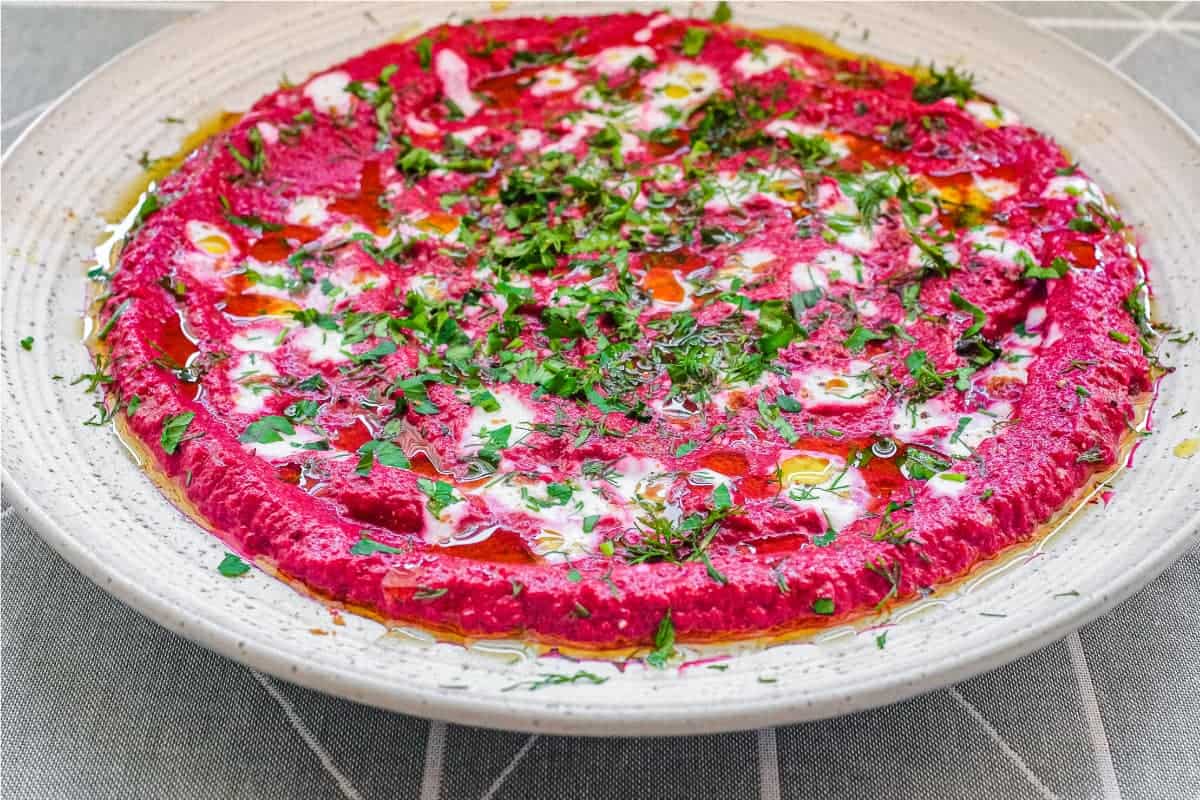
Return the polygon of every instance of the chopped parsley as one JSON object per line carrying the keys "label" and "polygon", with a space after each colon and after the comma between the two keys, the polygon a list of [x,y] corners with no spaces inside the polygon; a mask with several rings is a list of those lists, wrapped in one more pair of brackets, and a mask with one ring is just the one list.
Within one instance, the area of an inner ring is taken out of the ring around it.
{"label": "chopped parsley", "polygon": [[351,554],[359,556],[365,556],[377,553],[399,554],[403,552],[401,549],[389,546],[379,542],[369,537],[365,531],[360,533],[360,539],[350,549]]}
{"label": "chopped parsley", "polygon": [[681,51],[684,56],[691,57],[695,57],[701,53],[710,34],[710,30],[703,28],[690,28],[685,31],[681,44]]}
{"label": "chopped parsley", "polygon": [[930,65],[927,76],[917,81],[913,87],[912,98],[921,104],[930,104],[946,98],[951,98],[962,104],[973,99],[976,95],[974,88],[974,76],[967,72],[960,72],[953,67],[948,67],[942,72]]}
{"label": "chopped parsley", "polygon": [[835,603],[833,599],[824,597],[819,597],[814,600],[811,605],[812,611],[818,615],[829,616],[835,614]]}
{"label": "chopped parsley", "polygon": [[194,412],[189,411],[165,417],[163,421],[160,437],[160,444],[164,452],[169,455],[175,454],[181,444],[185,439],[188,428],[196,416]]}
{"label": "chopped parsley", "polygon": [[1063,277],[1070,271],[1070,263],[1060,257],[1054,258],[1049,266],[1042,266],[1033,261],[1024,251],[1020,251],[1016,258],[1017,262],[1023,266],[1022,278],[1031,279],[1058,279]]}
{"label": "chopped parsley", "polygon": [[572,674],[551,674],[543,675],[537,678],[512,684],[500,689],[505,692],[520,689],[525,689],[529,691],[533,691],[551,686],[582,683],[597,685],[604,683],[609,679],[587,671],[580,670]]}
{"label": "chopped parsley", "polygon": [[646,656],[645,660],[647,664],[657,669],[664,669],[670,659],[676,655],[675,643],[676,633],[669,608],[660,621],[655,634],[653,651]]}
{"label": "chopped parsley", "polygon": [[217,567],[218,572],[223,576],[227,578],[233,578],[241,576],[249,572],[250,566],[239,557],[232,553],[227,553]]}
{"label": "chopped parsley", "polygon": [[292,421],[284,416],[273,415],[263,417],[248,425],[239,438],[240,443],[267,444],[283,441],[285,436],[291,436],[295,434],[295,428]]}
{"label": "chopped parsley", "polygon": [[439,517],[447,507],[462,500],[456,495],[452,484],[439,480],[432,480],[425,478],[418,478],[417,484],[420,491],[428,497],[427,508],[434,517]]}
{"label": "chopped parsley", "polygon": [[402,469],[408,469],[411,465],[409,460],[402,448],[390,441],[372,440],[361,445],[357,452],[360,457],[354,472],[361,476],[369,475],[375,464]]}

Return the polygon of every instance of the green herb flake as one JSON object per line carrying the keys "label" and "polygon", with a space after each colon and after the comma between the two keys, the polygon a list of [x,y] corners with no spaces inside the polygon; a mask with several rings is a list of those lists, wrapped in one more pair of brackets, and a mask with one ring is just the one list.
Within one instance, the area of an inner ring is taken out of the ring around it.
{"label": "green herb flake", "polygon": [[713,509],[722,510],[730,509],[733,505],[729,488],[727,484],[722,483],[714,488],[711,495],[711,501]]}
{"label": "green herb flake", "polygon": [[164,452],[169,455],[175,454],[179,446],[184,439],[188,428],[194,419],[196,413],[189,411],[167,416],[164,420],[160,436],[160,444]]}
{"label": "green herb flake", "polygon": [[581,670],[571,674],[554,674],[544,675],[537,678],[512,684],[501,689],[505,692],[520,689],[525,689],[529,691],[533,691],[551,686],[581,683],[589,683],[595,685],[604,684],[608,679],[590,672]]}
{"label": "green herb flake", "polygon": [[933,452],[916,447],[910,446],[905,450],[905,459],[902,465],[902,472],[911,479],[925,481],[950,467],[950,462],[942,458]]}
{"label": "green herb flake", "polygon": [[710,30],[703,28],[690,28],[686,30],[682,39],[681,50],[683,55],[690,57],[695,57],[701,53],[710,34]]}
{"label": "green herb flake", "polygon": [[694,451],[699,447],[699,443],[694,440],[688,440],[677,447],[674,454],[676,458],[682,457]]}
{"label": "green herb flake", "polygon": [[[1030,279],[1059,279],[1065,276],[1070,270],[1070,263],[1060,257],[1055,257],[1047,268],[1039,265],[1030,258],[1016,260],[1025,267],[1021,278]],[[1018,255],[1024,255],[1023,251]]]}
{"label": "green herb flake", "polygon": [[28,336],[21,339],[19,343],[21,348],[27,351],[31,351],[35,340],[33,336]]}
{"label": "green herb flake", "polygon": [[822,597],[814,600],[811,607],[814,613],[825,616],[829,616],[835,613],[835,604],[834,599]]}
{"label": "green herb flake", "polygon": [[218,571],[222,576],[229,578],[234,578],[245,574],[250,571],[250,566],[239,557],[232,553],[227,553],[217,567]]}
{"label": "green herb flake", "polygon": [[408,458],[402,449],[391,441],[381,440],[371,440],[363,444],[358,450],[359,459],[355,471],[357,475],[364,476],[369,475],[375,463],[401,469],[408,469],[411,465]]}
{"label": "green herb flake", "polygon": [[675,630],[669,608],[662,618],[656,631],[654,642],[654,650],[646,656],[645,662],[656,669],[664,669],[668,661],[676,654],[675,645]]}
{"label": "green herb flake", "polygon": [[776,404],[781,411],[789,413],[797,413],[802,411],[803,407],[800,402],[788,395],[781,394],[776,397]]}
{"label": "green herb flake", "polygon": [[931,65],[925,78],[917,81],[912,90],[913,99],[922,104],[930,104],[946,98],[952,98],[961,105],[975,97],[974,78],[971,73],[959,72],[953,67],[949,67],[944,71],[940,71]]}
{"label": "green herb flake", "polygon": [[858,324],[843,342],[843,346],[851,353],[862,353],[869,341],[885,341],[889,339],[891,335],[870,330]]}
{"label": "green herb flake", "polygon": [[359,541],[352,546],[350,550],[351,554],[358,556],[367,556],[378,553],[401,554],[403,550],[389,546],[375,540],[369,537],[366,532],[361,532]]}
{"label": "green herb flake", "polygon": [[283,441],[283,436],[290,436],[295,434],[295,429],[291,420],[284,416],[270,415],[259,419],[249,425],[239,437],[240,443],[267,444]]}
{"label": "green herb flake", "polygon": [[988,321],[988,315],[981,308],[962,297],[957,291],[952,290],[949,298],[954,308],[969,314],[973,320],[973,324],[963,332],[962,337],[967,338],[977,335]]}
{"label": "green herb flake", "polygon": [[442,511],[450,505],[461,501],[455,494],[453,485],[440,480],[430,480],[426,478],[418,478],[418,488],[429,498],[427,504],[428,509],[435,517],[439,517]]}
{"label": "green herb flake", "polygon": [[419,63],[423,70],[429,71],[432,63],[432,49],[433,41],[428,37],[422,37],[415,46],[415,50],[417,54]]}

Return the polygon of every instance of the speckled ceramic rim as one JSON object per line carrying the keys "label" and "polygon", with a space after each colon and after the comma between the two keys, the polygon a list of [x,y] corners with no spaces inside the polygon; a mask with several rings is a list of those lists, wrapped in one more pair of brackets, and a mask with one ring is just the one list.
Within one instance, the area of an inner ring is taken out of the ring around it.
{"label": "speckled ceramic rim", "polygon": [[[1101,615],[1155,577],[1195,540],[1200,512],[1200,459],[1178,460],[1169,452],[1189,426],[1168,416],[1178,408],[1200,408],[1196,370],[1181,370],[1163,382],[1155,436],[1139,449],[1137,468],[1119,479],[1117,497],[1107,509],[1090,509],[1032,558],[892,627],[887,651],[876,651],[870,636],[846,636],[737,656],[726,673],[614,672],[604,687],[556,687],[539,692],[503,692],[505,686],[555,668],[547,663],[500,665],[447,645],[418,650],[382,648],[376,623],[354,619],[335,636],[313,637],[305,631],[325,610],[264,576],[228,582],[212,569],[223,547],[173,510],[107,435],[77,425],[90,413],[89,400],[51,374],[76,375],[87,366],[77,330],[83,295],[82,268],[99,229],[94,219],[135,175],[132,158],[143,149],[171,150],[170,134],[152,120],[185,111],[192,120],[219,107],[242,108],[271,87],[283,68],[297,78],[405,31],[444,20],[447,9],[401,6],[337,6],[229,7],[175,24],[103,67],[54,105],[13,145],[3,163],[4,281],[2,340],[6,442],[3,465],[4,495],[49,544],[107,592],[173,631],[256,669],[323,691],[394,710],[475,725],[555,733],[608,735],[695,734],[816,719],[894,702],[1006,663]],[[826,6],[747,3],[736,5],[737,22],[754,27],[788,23],[843,35],[843,41],[902,64],[920,58],[964,62],[979,73],[982,87],[1041,129],[1053,131],[1118,200],[1133,223],[1155,220],[1144,232],[1161,314],[1186,329],[1197,327],[1200,284],[1191,266],[1200,238],[1190,217],[1200,205],[1200,142],[1171,112],[1085,52],[1004,13],[978,6]],[[582,13],[629,6],[528,4],[511,7],[504,14]],[[456,5],[458,19],[493,15],[486,4]],[[1050,593],[1071,587],[1080,595],[1064,603]],[[16,342],[34,335],[34,351],[24,353]],[[980,623],[980,609],[1007,614]],[[471,690],[447,687],[447,675]]]}

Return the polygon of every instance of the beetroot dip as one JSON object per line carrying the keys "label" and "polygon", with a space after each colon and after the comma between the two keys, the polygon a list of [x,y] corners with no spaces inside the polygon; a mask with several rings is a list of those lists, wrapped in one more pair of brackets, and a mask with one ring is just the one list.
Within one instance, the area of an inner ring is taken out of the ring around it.
{"label": "beetroot dip", "polygon": [[467,637],[509,636],[592,649],[653,645],[765,635],[834,623],[928,593],[1034,533],[1114,461],[1150,382],[1144,265],[1106,196],[1053,142],[977,91],[957,69],[905,71],[757,35],[731,25],[631,13],[605,17],[497,20],[436,28],[407,42],[388,44],[260,99],[231,129],[206,142],[144,200],[107,284],[99,320],[111,375],[108,400],[190,506],[241,555],[326,598],[379,617]]}

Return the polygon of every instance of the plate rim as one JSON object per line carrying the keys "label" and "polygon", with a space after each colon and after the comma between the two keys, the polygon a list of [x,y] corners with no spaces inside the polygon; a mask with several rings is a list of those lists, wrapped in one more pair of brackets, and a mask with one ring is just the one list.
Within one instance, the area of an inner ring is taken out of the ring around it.
{"label": "plate rim", "polygon": [[[302,655],[247,639],[197,610],[179,604],[112,569],[69,534],[44,507],[34,502],[23,481],[12,472],[6,456],[0,468],[4,500],[39,537],[97,586],[133,611],[207,649],[247,667],[317,691],[401,713],[460,724],[533,733],[600,736],[689,735],[725,732],[824,719],[902,701],[961,681],[1019,659],[1098,618],[1153,581],[1200,538],[1200,509],[1180,523],[1172,537],[1149,552],[1103,594],[1048,617],[1049,621],[1030,628],[1011,629],[982,645],[960,652],[948,667],[923,671],[913,679],[880,680],[852,694],[828,694],[815,709],[798,692],[736,704],[714,704],[698,711],[668,712],[661,708],[596,707],[587,703],[527,701],[504,704],[474,700],[472,694],[410,687],[348,670],[304,664]],[[46,119],[121,62],[186,29],[238,10],[235,5],[217,7],[177,20],[119,52],[82,78],[49,105],[19,134],[0,159],[0,168],[7,166]],[[982,9],[1074,52],[1119,81],[1163,115],[1200,156],[1200,135],[1167,105],[1129,77],[1056,31],[1039,28],[1011,11],[986,4]]]}

